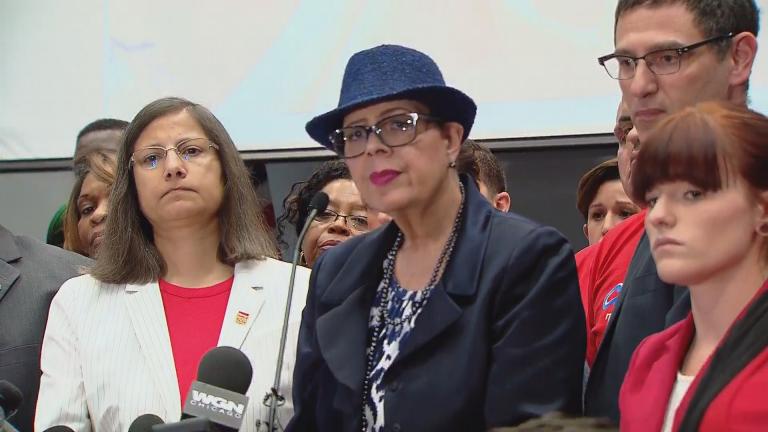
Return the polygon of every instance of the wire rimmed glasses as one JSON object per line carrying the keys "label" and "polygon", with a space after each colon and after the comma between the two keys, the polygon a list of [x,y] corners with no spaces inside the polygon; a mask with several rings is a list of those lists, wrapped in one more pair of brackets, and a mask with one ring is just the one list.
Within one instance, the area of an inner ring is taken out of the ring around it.
{"label": "wire rimmed glasses", "polygon": [[338,129],[330,134],[329,139],[334,149],[342,158],[349,159],[362,155],[366,149],[368,140],[371,133],[375,134],[383,144],[389,147],[397,147],[409,144],[415,140],[418,135],[418,126],[421,121],[441,122],[438,118],[426,114],[416,113],[405,113],[387,117],[370,126],[349,126]]}
{"label": "wire rimmed glasses", "polygon": [[130,164],[134,164],[146,170],[153,170],[160,166],[167,156],[168,150],[173,150],[182,161],[191,161],[202,160],[207,153],[210,153],[210,149],[212,148],[218,151],[220,146],[205,138],[190,138],[181,141],[175,146],[168,147],[154,146],[150,146],[139,149],[133,152],[130,159]]}
{"label": "wire rimmed glasses", "polygon": [[343,218],[346,226],[360,232],[368,231],[368,219],[366,216],[358,215],[345,215],[334,211],[330,209],[326,209],[315,217],[315,221],[321,224],[326,224],[335,223],[339,218]]}
{"label": "wire rimmed glasses", "polygon": [[714,37],[689,45],[677,48],[661,49],[649,52],[642,56],[638,57],[613,53],[598,58],[598,63],[603,66],[610,77],[614,79],[621,80],[632,79],[635,75],[640,60],[645,61],[647,68],[656,75],[667,75],[677,73],[680,69],[682,56],[696,49],[709,44],[719,42],[730,39],[735,36],[733,32],[727,34]]}

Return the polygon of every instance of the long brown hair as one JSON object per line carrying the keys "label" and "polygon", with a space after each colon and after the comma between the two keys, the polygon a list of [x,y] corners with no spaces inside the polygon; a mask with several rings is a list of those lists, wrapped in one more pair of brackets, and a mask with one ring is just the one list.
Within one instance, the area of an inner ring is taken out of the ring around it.
{"label": "long brown hair", "polygon": [[277,249],[260,209],[260,204],[250,179],[249,173],[231,138],[219,120],[205,107],[181,98],[163,98],[150,103],[137,114],[125,132],[118,154],[117,173],[110,200],[111,208],[98,258],[92,270],[92,275],[100,281],[110,283],[147,283],[158,280],[165,272],[166,264],[153,242],[153,228],[140,209],[135,182],[130,164],[130,158],[137,140],[146,127],[158,118],[184,111],[197,121],[205,133],[206,138],[218,145],[224,183],[224,196],[218,214],[220,229],[219,259],[226,264],[232,265],[247,260],[277,256]]}
{"label": "long brown hair", "polygon": [[80,218],[80,213],[78,207],[78,200],[86,177],[91,173],[98,181],[107,185],[107,191],[111,188],[115,180],[116,165],[115,160],[115,155],[114,151],[97,150],[82,156],[75,160],[74,164],[77,168],[76,173],[77,177],[69,198],[65,212],[63,225],[64,241],[63,248],[87,256],[87,246],[80,243],[79,230],[78,225]]}

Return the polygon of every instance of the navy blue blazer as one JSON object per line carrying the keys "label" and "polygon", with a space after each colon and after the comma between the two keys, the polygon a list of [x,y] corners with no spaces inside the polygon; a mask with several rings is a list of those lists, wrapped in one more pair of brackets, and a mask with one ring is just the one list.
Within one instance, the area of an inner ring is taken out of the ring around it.
{"label": "navy blue blazer", "polygon": [[[407,341],[384,377],[386,430],[399,431],[479,431],[498,426],[513,425],[554,410],[576,413],[580,411],[585,347],[585,325],[572,250],[563,236],[553,228],[541,226],[514,214],[498,212],[482,197],[470,177],[461,177],[466,189],[466,206],[453,255]],[[326,253],[314,265],[300,331],[294,375],[293,399],[296,412],[286,431],[359,431],[369,314],[376,289],[382,278],[382,263],[398,232],[393,222],[384,228],[349,240]]]}

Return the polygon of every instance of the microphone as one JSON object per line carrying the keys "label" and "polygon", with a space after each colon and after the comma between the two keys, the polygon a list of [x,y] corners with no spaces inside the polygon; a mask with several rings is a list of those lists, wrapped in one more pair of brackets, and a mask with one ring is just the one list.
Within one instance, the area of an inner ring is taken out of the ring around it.
{"label": "microphone", "polygon": [[197,380],[192,383],[185,402],[181,422],[152,426],[152,431],[205,431],[209,430],[226,431],[236,431],[240,428],[249,399],[245,395],[251,382],[253,371],[250,361],[243,352],[233,347],[221,346],[209,350],[202,358],[198,367]]}
{"label": "microphone", "polygon": [[[152,426],[157,425],[164,424],[164,421],[158,416],[154,414],[143,414],[134,420],[129,427],[128,432],[152,432]],[[56,432],[66,432],[61,430]]]}
{"label": "microphone", "polygon": [[329,202],[329,198],[327,194],[321,191],[316,194],[310,202],[309,207],[310,211],[302,229],[298,237],[294,251],[291,267],[286,304],[276,367],[275,377],[271,391],[266,394],[264,398],[265,403],[269,399],[269,414],[267,427],[269,431],[276,430],[275,423],[278,404],[282,404],[285,399],[280,393],[280,388],[281,372],[283,361],[293,293],[295,281],[295,275],[298,264],[300,253],[300,247],[307,232],[309,227],[316,216],[327,208]]}
{"label": "microphone", "polygon": [[17,431],[7,420],[15,414],[22,402],[23,398],[21,391],[16,386],[5,380],[0,380],[0,431],[17,432]]}
{"label": "microphone", "polygon": [[[69,427],[61,425],[57,425],[51,427],[44,430],[44,432],[74,432],[74,430]],[[133,431],[129,429],[129,432],[133,432]]]}

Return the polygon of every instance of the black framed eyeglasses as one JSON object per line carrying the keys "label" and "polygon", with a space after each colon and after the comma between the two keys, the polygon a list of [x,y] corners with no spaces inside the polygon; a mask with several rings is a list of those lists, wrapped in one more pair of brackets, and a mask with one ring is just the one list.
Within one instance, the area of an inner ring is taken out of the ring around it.
{"label": "black framed eyeglasses", "polygon": [[382,143],[389,147],[395,147],[407,145],[415,140],[418,134],[418,124],[422,121],[442,122],[437,118],[426,114],[416,113],[408,113],[395,115],[385,118],[370,126],[351,126],[338,129],[329,135],[329,139],[335,151],[342,157],[347,159],[359,156],[365,152],[370,134],[374,133]]}
{"label": "black framed eyeglasses", "polygon": [[647,67],[656,75],[663,75],[674,74],[680,70],[681,58],[684,54],[688,53],[700,47],[713,43],[719,42],[730,39],[735,36],[733,32],[727,34],[704,40],[684,47],[667,49],[654,50],[640,57],[616,54],[609,54],[598,58],[598,63],[603,66],[610,77],[619,80],[631,79],[635,76],[639,60],[645,61]]}
{"label": "black framed eyeglasses", "polygon": [[174,150],[180,159],[186,161],[191,161],[200,160],[212,148],[219,151],[219,146],[205,138],[191,138],[183,140],[176,145],[171,147],[151,146],[139,149],[133,152],[130,159],[130,164],[134,164],[146,170],[155,170],[165,159],[169,150]]}
{"label": "black framed eyeglasses", "polygon": [[327,224],[336,222],[339,218],[343,218],[346,226],[358,231],[368,231],[368,219],[366,216],[358,215],[347,215],[341,214],[329,209],[327,209],[315,216],[315,221],[322,224]]}

